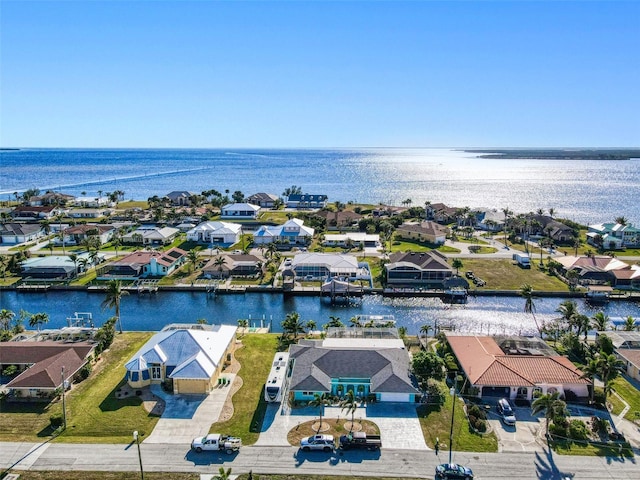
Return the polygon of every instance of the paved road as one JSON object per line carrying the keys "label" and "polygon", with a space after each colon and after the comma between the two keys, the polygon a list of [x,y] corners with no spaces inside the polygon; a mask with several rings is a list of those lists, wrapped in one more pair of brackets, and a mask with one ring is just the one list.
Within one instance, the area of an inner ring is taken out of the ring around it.
{"label": "paved road", "polygon": [[[430,451],[384,449],[380,452],[363,452],[355,451],[327,454],[319,452],[303,453],[292,447],[245,447],[236,455],[209,453],[197,454],[189,451],[187,446],[155,444],[140,444],[144,471],[179,471],[203,473],[216,473],[220,465],[232,468],[235,474],[246,473],[251,470],[255,473],[267,473],[290,474],[298,472],[309,474],[330,474],[373,477],[380,476],[397,476],[431,478],[436,464],[447,461],[448,453],[441,451],[439,457]],[[489,454],[454,452],[453,460],[471,467],[477,480],[502,479],[535,480],[561,480],[565,477],[596,480],[637,480],[640,476],[640,468],[633,459],[549,455],[546,450],[538,453]],[[38,448],[35,443],[0,443],[0,469],[12,467],[23,458],[14,468],[19,469],[81,471],[139,471],[136,445],[98,445],[47,443]],[[33,448],[37,448],[30,455],[23,457]]]}

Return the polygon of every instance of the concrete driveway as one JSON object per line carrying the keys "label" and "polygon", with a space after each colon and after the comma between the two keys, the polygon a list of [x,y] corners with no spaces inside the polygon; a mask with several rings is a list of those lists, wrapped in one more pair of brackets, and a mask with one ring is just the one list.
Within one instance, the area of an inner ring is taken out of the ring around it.
{"label": "concrete driveway", "polygon": [[174,395],[164,392],[159,385],[152,385],[151,388],[154,394],[162,398],[165,403],[165,409],[153,431],[142,443],[169,444],[178,444],[189,445],[194,438],[208,434],[211,424],[217,421],[222,411],[235,376],[234,374],[224,374],[232,381],[225,386],[219,386],[213,389],[209,395]]}
{"label": "concrete driveway", "polygon": [[[426,446],[416,411],[416,404],[394,403],[376,403],[356,410],[355,420],[367,419],[376,423],[379,427],[383,444],[395,449],[420,450],[429,450]],[[284,408],[279,404],[270,404],[267,409],[262,431],[256,445],[261,446],[288,446],[287,433],[298,425],[318,418],[318,408],[309,407],[292,409]],[[339,407],[326,407],[323,417],[332,418],[345,418],[345,413]]]}
{"label": "concrete driveway", "polygon": [[545,445],[544,441],[539,437],[540,430],[543,426],[537,417],[531,416],[531,409],[528,407],[521,408],[515,407],[514,411],[517,421],[515,426],[508,426],[503,423],[500,416],[497,412],[493,404],[492,409],[487,412],[487,419],[498,439],[498,452],[543,452]]}

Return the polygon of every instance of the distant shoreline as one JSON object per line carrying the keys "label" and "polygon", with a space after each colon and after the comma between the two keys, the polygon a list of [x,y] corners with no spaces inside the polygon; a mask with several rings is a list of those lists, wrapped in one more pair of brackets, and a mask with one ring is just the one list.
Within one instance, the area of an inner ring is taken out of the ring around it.
{"label": "distant shoreline", "polygon": [[640,158],[640,149],[575,149],[570,150],[562,149],[535,149],[524,148],[520,149],[483,149],[463,150],[467,153],[481,154],[477,158],[494,159],[521,159],[544,160],[630,160],[634,158]]}

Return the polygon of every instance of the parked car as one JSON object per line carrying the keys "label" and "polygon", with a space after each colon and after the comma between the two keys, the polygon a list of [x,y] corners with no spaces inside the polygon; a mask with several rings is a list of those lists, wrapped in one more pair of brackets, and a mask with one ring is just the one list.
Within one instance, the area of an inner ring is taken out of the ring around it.
{"label": "parked car", "polygon": [[437,466],[435,470],[435,478],[438,480],[456,480],[460,479],[465,480],[471,480],[474,478],[472,470],[466,467],[453,463],[451,464],[442,464]]}
{"label": "parked car", "polygon": [[513,410],[507,398],[502,398],[497,402],[496,408],[498,412],[501,416],[502,420],[506,425],[510,425],[512,426],[516,425],[516,418],[514,414]]}
{"label": "parked car", "polygon": [[475,278],[473,271],[466,271],[465,275],[467,279],[471,279]]}
{"label": "parked car", "polygon": [[300,448],[306,452],[314,450],[318,450],[326,452],[334,451],[335,447],[335,441],[332,435],[319,434],[310,437],[306,437],[301,440]]}

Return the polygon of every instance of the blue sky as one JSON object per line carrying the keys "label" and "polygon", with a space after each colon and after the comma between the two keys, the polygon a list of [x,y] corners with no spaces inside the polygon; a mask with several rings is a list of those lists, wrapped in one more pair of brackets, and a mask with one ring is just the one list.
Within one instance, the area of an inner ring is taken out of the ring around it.
{"label": "blue sky", "polygon": [[2,1],[0,7],[0,145],[4,147],[247,147],[482,146],[638,146],[640,137],[640,2],[591,1],[571,2],[414,1],[410,2],[248,2]]}

